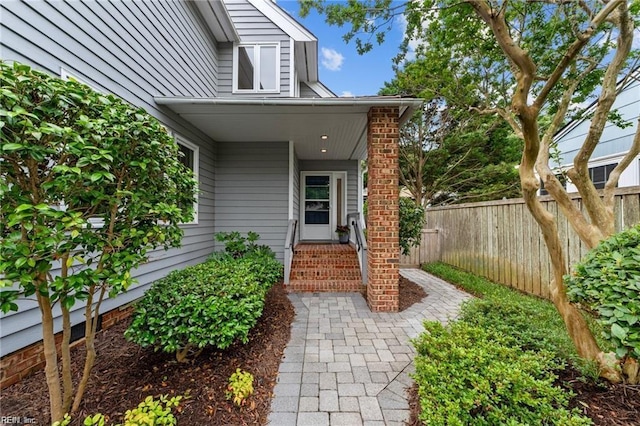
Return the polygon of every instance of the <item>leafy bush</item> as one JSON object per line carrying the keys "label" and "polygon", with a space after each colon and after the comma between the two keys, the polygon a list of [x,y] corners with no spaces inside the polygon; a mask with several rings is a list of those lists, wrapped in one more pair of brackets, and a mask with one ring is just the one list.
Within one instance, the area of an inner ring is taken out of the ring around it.
{"label": "leafy bush", "polygon": [[[96,92],[86,85],[61,79],[32,69],[26,65],[0,61],[0,310],[6,313],[19,307],[15,301],[20,298],[36,299],[41,313],[46,376],[53,422],[60,420],[65,412],[78,410],[96,355],[93,343],[103,299],[123,292],[135,281],[129,272],[147,261],[149,251],[161,247],[166,249],[179,246],[183,233],[179,225],[192,219],[196,182],[192,172],[181,163],[178,146],[159,121],[144,111],[114,96]],[[82,378],[76,387],[72,381],[70,351],[71,310],[79,303],[84,306],[86,323],[85,343],[86,353]],[[60,316],[63,327],[61,349],[57,351],[53,324],[55,316]]]}
{"label": "leafy bush", "polygon": [[254,232],[248,232],[246,237],[243,237],[239,232],[235,231],[227,233],[225,232],[220,232],[215,235],[216,240],[225,244],[225,253],[235,258],[242,257],[256,253],[267,255],[273,255],[272,249],[265,245],[259,245],[256,243],[260,238],[258,234]]}
{"label": "leafy bush", "polygon": [[400,197],[399,202],[399,230],[400,246],[404,255],[408,255],[412,246],[413,247],[418,246],[421,242],[422,230],[426,220],[423,207],[415,204],[411,199],[404,197]]}
{"label": "leafy bush", "polygon": [[499,424],[514,425],[537,424],[585,425],[591,424],[589,419],[568,410],[569,394],[552,384],[556,378],[552,371],[558,367],[551,354],[545,351],[533,352],[514,347],[498,333],[490,333],[484,329],[459,320],[446,328],[437,322],[424,322],[426,331],[413,341],[418,353],[415,359],[416,372],[413,376],[417,383],[421,407],[420,419],[427,425],[495,425]]}
{"label": "leafy bush", "polygon": [[224,349],[237,341],[247,343],[249,332],[262,314],[265,296],[268,290],[282,276],[282,265],[273,257],[260,252],[243,258],[214,258],[204,263],[173,272],[163,279],[156,281],[137,305],[132,322],[125,334],[126,338],[144,347],[152,346],[157,350],[176,353],[178,361],[185,361],[190,351],[200,350],[206,346]]}
{"label": "leafy bush", "polygon": [[574,302],[579,302],[598,313],[597,321],[603,325],[603,336],[614,345],[616,354],[620,358],[628,356],[640,359],[640,224],[605,240],[587,254],[575,268],[575,273],[564,277],[570,299]]}

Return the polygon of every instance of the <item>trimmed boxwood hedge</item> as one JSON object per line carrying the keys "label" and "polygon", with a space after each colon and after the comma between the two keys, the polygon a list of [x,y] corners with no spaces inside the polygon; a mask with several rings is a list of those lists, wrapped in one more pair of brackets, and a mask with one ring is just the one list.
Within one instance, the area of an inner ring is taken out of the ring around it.
{"label": "trimmed boxwood hedge", "polygon": [[152,346],[157,350],[175,353],[179,361],[184,361],[189,351],[201,349],[207,346],[224,349],[238,341],[246,343],[251,329],[262,314],[266,293],[282,275],[282,266],[272,255],[255,253],[246,257],[235,259],[229,256],[216,256],[203,263],[170,273],[167,277],[155,282],[137,305],[132,322],[125,334],[126,338],[144,347]]}

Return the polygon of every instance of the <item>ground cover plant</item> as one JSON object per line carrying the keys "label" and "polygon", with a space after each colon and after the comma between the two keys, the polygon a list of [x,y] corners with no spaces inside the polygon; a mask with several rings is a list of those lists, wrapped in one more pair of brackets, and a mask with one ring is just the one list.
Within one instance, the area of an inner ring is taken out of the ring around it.
{"label": "ground cover plant", "polygon": [[[496,415],[495,409],[503,413],[521,411],[532,403],[533,394],[520,394],[525,388],[536,389],[535,399],[542,398],[540,404],[535,406],[534,412],[539,414],[549,409],[549,401],[554,408],[549,416],[560,424],[584,424],[578,416],[571,419],[568,408],[578,408],[597,425],[631,425],[640,423],[640,387],[623,384],[613,385],[599,380],[597,366],[580,358],[564,328],[564,324],[551,302],[524,294],[442,263],[423,265],[424,270],[441,278],[478,297],[463,306],[458,321],[446,329],[439,329],[437,325],[428,325],[431,336],[422,336],[416,341],[419,355],[416,359],[416,381],[423,389],[420,395],[420,405],[414,401],[414,412],[431,412],[438,406],[427,396],[437,391],[441,401],[447,401],[455,406],[484,401],[491,406],[490,415]],[[487,405],[481,404],[472,411],[476,416],[472,421],[464,417],[464,424],[487,424],[479,416],[488,416]],[[533,417],[515,417],[516,423],[547,424],[533,421]],[[586,318],[595,335],[600,335],[601,327],[593,320]],[[461,389],[443,391],[452,382],[459,384]],[[442,423],[425,421],[425,424],[457,424],[454,420]],[[511,372],[511,366],[515,366],[523,374]],[[602,347],[608,348],[606,340],[598,342]],[[436,380],[434,370],[438,372],[440,379]],[[506,395],[503,389],[509,389],[510,394]],[[575,393],[570,399],[569,391]]]}
{"label": "ground cover plant", "polygon": [[[0,62],[0,282],[0,308],[5,312],[18,310],[17,299],[31,298],[37,301],[41,317],[46,377],[53,421],[61,420],[66,412],[77,410],[87,386],[96,355],[94,339],[98,324],[101,304],[105,297],[116,296],[134,283],[130,271],[145,262],[149,251],[161,247],[165,249],[179,246],[183,233],[178,224],[192,220],[196,182],[191,171],[181,164],[177,145],[160,122],[140,108],[131,105],[112,95],[101,94],[78,82],[63,80],[32,69],[24,64]],[[71,312],[79,303],[84,311],[86,356],[82,378],[74,384],[70,356]],[[56,351],[54,320],[58,314],[62,319],[62,339],[60,355]]]}

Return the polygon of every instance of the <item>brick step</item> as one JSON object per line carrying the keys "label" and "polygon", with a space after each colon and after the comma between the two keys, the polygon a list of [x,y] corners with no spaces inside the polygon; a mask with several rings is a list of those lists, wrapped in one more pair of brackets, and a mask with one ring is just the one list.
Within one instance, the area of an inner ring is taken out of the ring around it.
{"label": "brick step", "polygon": [[350,268],[359,269],[359,261],[345,260],[331,262],[327,260],[310,261],[306,259],[304,260],[292,261],[292,267],[300,269],[316,269],[320,268],[324,269],[329,266],[338,269],[348,269]]}
{"label": "brick step", "polygon": [[327,280],[323,281],[311,280],[291,280],[287,288],[288,291],[293,292],[359,292],[364,290],[365,286],[363,285],[361,280]]}
{"label": "brick step", "polygon": [[314,271],[307,271],[305,272],[295,273],[290,275],[290,280],[297,280],[295,279],[304,280],[330,280],[361,280],[361,276],[359,272],[351,272],[343,274],[318,274]]}
{"label": "brick step", "polygon": [[290,276],[289,291],[312,292],[346,292],[361,291],[363,287],[357,253],[353,245],[327,244],[301,244],[295,247]]}

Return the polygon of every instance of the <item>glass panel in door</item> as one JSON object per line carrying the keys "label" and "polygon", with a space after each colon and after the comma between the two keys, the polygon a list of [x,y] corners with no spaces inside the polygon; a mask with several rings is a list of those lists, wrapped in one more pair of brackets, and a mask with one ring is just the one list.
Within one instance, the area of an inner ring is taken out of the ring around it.
{"label": "glass panel in door", "polygon": [[304,233],[307,239],[331,239],[331,234],[330,224],[331,218],[331,175],[306,175],[304,182],[304,224],[305,228]]}

